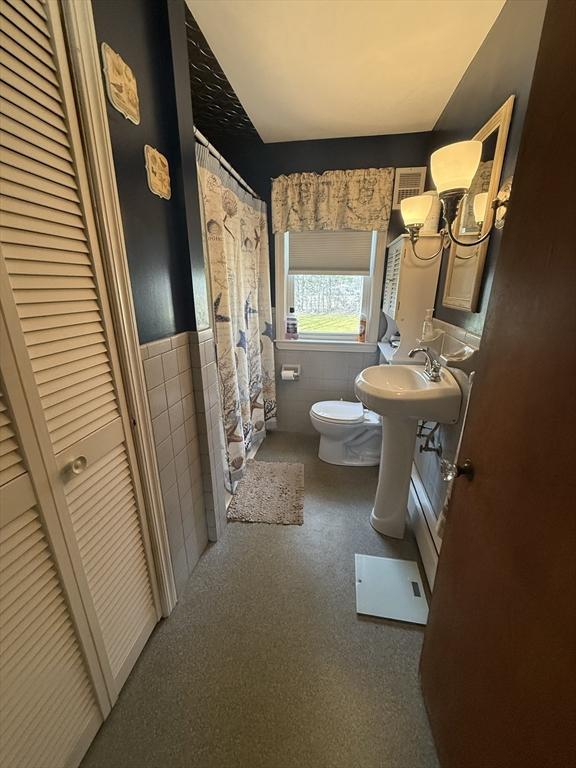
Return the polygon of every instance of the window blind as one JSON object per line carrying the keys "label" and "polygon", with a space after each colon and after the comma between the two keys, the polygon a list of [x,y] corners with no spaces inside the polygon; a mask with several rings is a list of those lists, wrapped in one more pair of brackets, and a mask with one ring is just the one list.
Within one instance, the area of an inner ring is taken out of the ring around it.
{"label": "window blind", "polygon": [[289,274],[331,274],[370,275],[371,271],[372,254],[375,246],[376,233],[371,231],[346,231],[310,231],[285,233],[289,267]]}

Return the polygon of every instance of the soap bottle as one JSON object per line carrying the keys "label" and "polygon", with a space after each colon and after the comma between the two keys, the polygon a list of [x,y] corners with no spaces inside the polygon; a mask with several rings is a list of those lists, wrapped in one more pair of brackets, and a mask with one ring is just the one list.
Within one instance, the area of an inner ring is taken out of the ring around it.
{"label": "soap bottle", "polygon": [[357,337],[357,341],[363,343],[366,341],[366,335],[367,317],[363,312],[360,316],[359,325],[359,329]]}
{"label": "soap bottle", "polygon": [[285,338],[294,340],[298,339],[298,327],[297,316],[296,318],[294,307],[290,307],[290,311],[286,318],[286,325]]}
{"label": "soap bottle", "polygon": [[433,340],[434,336],[433,321],[432,317],[433,313],[433,308],[431,308],[426,310],[424,322],[423,323],[421,341]]}

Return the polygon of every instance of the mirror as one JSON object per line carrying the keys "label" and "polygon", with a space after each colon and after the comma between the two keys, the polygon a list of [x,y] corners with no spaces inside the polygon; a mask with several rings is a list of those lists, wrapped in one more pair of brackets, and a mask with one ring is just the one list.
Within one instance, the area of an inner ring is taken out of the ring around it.
{"label": "mirror", "polygon": [[[510,96],[502,106],[472,138],[483,142],[481,161],[468,193],[462,200],[454,227],[459,240],[472,242],[489,230],[492,223],[493,215],[491,203],[498,193],[503,162],[514,100],[514,96]],[[476,247],[462,247],[451,241],[443,300],[444,306],[472,312],[476,311],[485,259],[490,237]]]}
{"label": "mirror", "polygon": [[493,131],[482,144],[482,152],[480,164],[468,193],[462,201],[463,208],[459,223],[458,238],[462,235],[474,235],[476,239],[481,235],[482,223],[489,212],[488,201],[488,194],[494,161],[498,131]]}

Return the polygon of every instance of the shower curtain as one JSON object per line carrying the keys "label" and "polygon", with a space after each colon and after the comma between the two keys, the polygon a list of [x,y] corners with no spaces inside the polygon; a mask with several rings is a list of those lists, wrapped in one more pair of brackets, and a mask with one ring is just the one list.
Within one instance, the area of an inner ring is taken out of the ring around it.
{"label": "shower curtain", "polygon": [[265,204],[245,191],[209,152],[207,147],[197,144],[196,152],[201,203],[204,249],[209,273],[213,308],[213,323],[217,355],[217,363],[228,466],[227,488],[231,491],[244,472],[247,453],[264,439],[267,425],[272,426],[276,413],[276,404],[272,318],[271,309],[268,237]]}

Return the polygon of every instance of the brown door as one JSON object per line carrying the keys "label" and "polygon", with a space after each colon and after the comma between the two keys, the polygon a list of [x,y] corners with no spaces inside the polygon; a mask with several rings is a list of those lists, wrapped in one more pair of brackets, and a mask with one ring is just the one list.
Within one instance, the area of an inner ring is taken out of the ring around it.
{"label": "brown door", "polygon": [[476,472],[473,480],[458,478],[449,512],[421,662],[423,690],[442,768],[569,768],[576,765],[576,317],[576,114],[576,3],[571,0],[549,0],[514,181],[512,204],[503,236],[461,456],[472,460]]}

